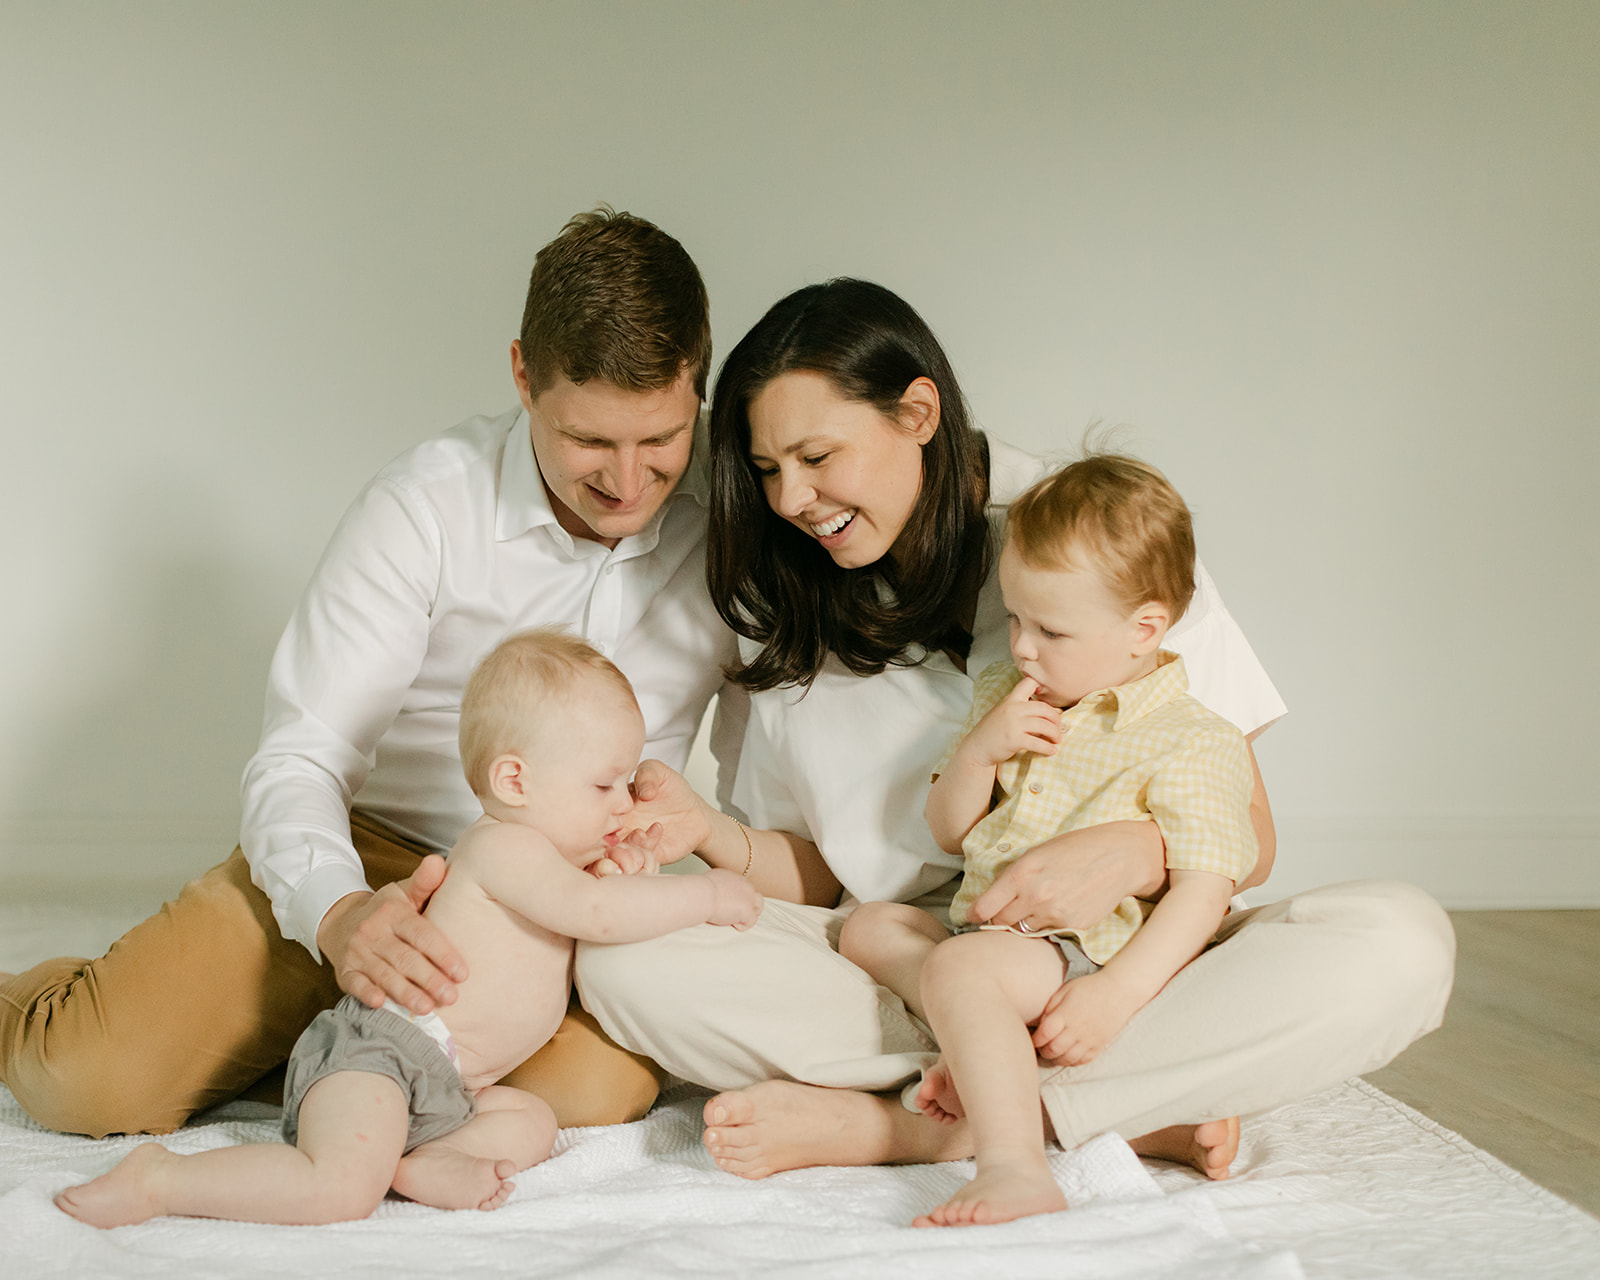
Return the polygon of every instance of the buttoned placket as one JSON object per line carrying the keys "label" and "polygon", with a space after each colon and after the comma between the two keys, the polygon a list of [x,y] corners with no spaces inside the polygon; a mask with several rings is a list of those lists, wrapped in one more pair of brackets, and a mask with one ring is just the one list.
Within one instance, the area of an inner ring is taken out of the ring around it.
{"label": "buttoned placket", "polygon": [[1015,789],[1011,792],[1016,798],[1004,837],[994,846],[998,853],[1009,854],[1016,846],[1010,834],[1014,827],[1029,825],[1033,809],[1044,802],[1042,797],[1046,780],[1043,776],[1068,748],[1069,739],[1081,731],[1107,694],[1097,694],[1084,699],[1072,707],[1061,711],[1062,733],[1056,756],[1050,757],[1032,755],[1020,766]]}

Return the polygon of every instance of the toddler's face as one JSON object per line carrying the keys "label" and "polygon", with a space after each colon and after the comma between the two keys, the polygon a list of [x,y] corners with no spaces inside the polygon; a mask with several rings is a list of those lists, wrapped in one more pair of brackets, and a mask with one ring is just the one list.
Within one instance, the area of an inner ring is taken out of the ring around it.
{"label": "toddler's face", "polygon": [[541,746],[530,763],[531,776],[525,820],[552,841],[558,851],[577,866],[585,866],[602,856],[634,804],[628,785],[644,748],[645,730],[639,711],[600,678],[585,678],[566,700],[561,712],[564,723],[543,735]]}
{"label": "toddler's face", "polygon": [[1035,698],[1058,708],[1070,707],[1092,692],[1127,683],[1146,673],[1151,659],[1137,652],[1137,614],[1128,615],[1097,572],[1035,567],[1025,562],[1008,540],[999,563],[999,579],[1009,618],[1011,651],[1018,670],[1040,684]]}

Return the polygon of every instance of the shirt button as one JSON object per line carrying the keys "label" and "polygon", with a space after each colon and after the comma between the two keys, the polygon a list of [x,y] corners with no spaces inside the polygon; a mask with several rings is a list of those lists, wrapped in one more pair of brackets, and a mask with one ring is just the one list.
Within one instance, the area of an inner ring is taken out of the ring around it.
{"label": "shirt button", "polygon": [[1031,783],[1028,788],[1030,792],[1036,794],[1041,791],[1041,784],[1037,783]]}
{"label": "shirt button", "polygon": [[608,575],[614,573],[616,565],[614,563],[606,565],[605,572]]}
{"label": "shirt button", "polygon": [[592,646],[596,651],[602,655],[606,654],[607,647],[604,642],[596,641],[591,641]]}
{"label": "shirt button", "polygon": [[1002,842],[997,846],[998,851],[1003,853],[1008,852],[1011,848],[1011,843],[1008,841]]}

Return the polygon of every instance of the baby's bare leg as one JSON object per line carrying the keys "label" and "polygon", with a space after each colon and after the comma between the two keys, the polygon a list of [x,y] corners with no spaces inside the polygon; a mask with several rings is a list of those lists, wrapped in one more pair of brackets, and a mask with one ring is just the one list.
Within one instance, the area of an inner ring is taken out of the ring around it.
{"label": "baby's bare leg", "polygon": [[478,1112],[466,1125],[442,1138],[423,1144],[402,1158],[393,1178],[394,1190],[414,1201],[445,1209],[495,1209],[505,1202],[513,1188],[510,1176],[547,1158],[553,1146],[558,1129],[553,1111],[542,1099],[521,1089],[491,1085],[477,1094]]}
{"label": "baby's bare leg", "polygon": [[900,903],[872,902],[857,908],[844,923],[838,953],[868,973],[876,982],[894,992],[914,1014],[925,1020],[920,987],[921,967],[936,945],[949,937],[949,930],[926,911]]}
{"label": "baby's bare leg", "polygon": [[962,934],[939,945],[923,967],[923,996],[949,1072],[970,1125],[977,1164],[977,1176],[955,1196],[913,1224],[924,1226],[994,1223],[1068,1207],[1046,1160],[1037,1079],[1037,1059],[1028,1028],[1064,980],[1065,964],[1059,949],[1046,939],[1029,939],[1001,931]]}
{"label": "baby's bare leg", "polygon": [[381,1202],[391,1182],[404,1145],[409,1119],[405,1095],[393,1081],[377,1074],[349,1071],[326,1076],[307,1091],[299,1115],[299,1145],[253,1144],[180,1156],[152,1142],[139,1146],[109,1173],[88,1183],[66,1189],[55,1198],[59,1208],[82,1221],[101,1227],[125,1225],[164,1215],[184,1215],[278,1224],[313,1224],[364,1218]]}

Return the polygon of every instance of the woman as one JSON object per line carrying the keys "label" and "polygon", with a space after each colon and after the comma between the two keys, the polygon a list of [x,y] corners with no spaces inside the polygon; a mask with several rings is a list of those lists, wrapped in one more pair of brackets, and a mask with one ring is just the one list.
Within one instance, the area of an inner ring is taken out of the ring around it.
{"label": "woman", "polygon": [[[800,1165],[940,1160],[971,1154],[964,1125],[942,1126],[902,1107],[897,1091],[932,1061],[937,1046],[897,999],[835,953],[848,909],[871,898],[946,905],[960,861],[939,850],[921,821],[931,767],[966,716],[973,675],[1007,652],[1007,626],[992,568],[1005,503],[1042,472],[1039,462],[974,432],[949,362],[923,320],[892,292],[864,282],[838,279],[785,297],[736,346],[720,372],[711,413],[713,496],[707,567],[712,598],[743,641],[734,681],[751,695],[729,806],[744,822],[713,809],[668,770],[642,771],[639,791],[666,829],[667,857],[692,848],[711,864],[745,872],[769,900],[758,926],[743,935],[699,928],[629,947],[579,948],[577,977],[584,1004],[615,1039],[686,1079],[725,1091],[706,1103],[706,1144],[723,1169],[753,1178]],[[1114,1129],[1144,1154],[1189,1161],[1209,1177],[1224,1177],[1237,1147],[1237,1115],[1264,1110],[1380,1065],[1439,1022],[1450,987],[1454,941],[1444,913],[1418,889],[1375,881],[1326,889],[1227,917],[1216,943],[1181,972],[1091,1064],[1040,1069],[1048,1123],[1065,1147]],[[1154,823],[1119,823],[1071,833],[1030,850],[972,908],[983,920],[1038,929],[1092,923],[1125,895],[1156,896],[1166,875]],[[1199,565],[1195,601],[1166,642],[1185,657],[1194,695],[1253,737],[1284,707]],[[1267,878],[1276,844],[1259,770],[1252,810],[1262,854],[1247,888]]]}

